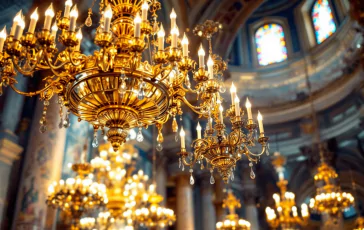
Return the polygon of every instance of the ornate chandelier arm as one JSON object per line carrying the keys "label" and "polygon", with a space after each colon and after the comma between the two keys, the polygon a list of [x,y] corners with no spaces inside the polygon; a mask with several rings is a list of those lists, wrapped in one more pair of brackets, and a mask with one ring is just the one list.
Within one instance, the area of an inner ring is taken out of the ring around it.
{"label": "ornate chandelier arm", "polygon": [[[207,106],[195,106],[190,103],[184,96],[179,96],[178,94],[177,99],[181,99],[191,110],[199,115],[203,115],[204,114],[200,111],[203,109],[207,107]],[[207,105],[207,103],[205,104]]]}
{"label": "ornate chandelier arm", "polygon": [[38,90],[34,92],[24,92],[17,89],[14,84],[10,84],[9,86],[17,93],[21,95],[28,96],[30,97],[38,95],[43,93],[53,87],[54,87],[54,84],[51,84],[40,90]]}
{"label": "ornate chandelier arm", "polygon": [[[70,63],[74,66],[79,66],[85,62],[86,56],[87,55],[81,54],[81,53],[77,51],[78,52],[68,52]],[[75,56],[72,54],[80,54],[78,55],[76,60],[74,60],[72,56]]]}
{"label": "ornate chandelier arm", "polygon": [[244,146],[244,147],[248,154],[249,155],[256,157],[259,157],[264,154],[267,150],[267,146],[264,144],[262,144],[262,151],[258,154],[252,153],[249,148],[245,145]]}
{"label": "ornate chandelier arm", "polygon": [[11,60],[13,65],[17,71],[23,75],[30,76],[32,76],[36,67],[44,69],[49,69],[47,68],[42,67],[44,66],[39,65],[41,58],[40,58],[42,55],[42,51],[41,51],[37,53],[36,58],[37,62],[32,66],[31,67],[31,68],[27,70],[23,69],[20,65],[18,65],[17,61],[15,59],[16,56],[15,55],[11,55]]}

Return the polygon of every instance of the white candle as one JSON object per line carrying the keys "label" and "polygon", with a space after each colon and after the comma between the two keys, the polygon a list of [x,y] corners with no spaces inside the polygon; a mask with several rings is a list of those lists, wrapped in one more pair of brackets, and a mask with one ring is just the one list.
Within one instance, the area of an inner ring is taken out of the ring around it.
{"label": "white candle", "polygon": [[180,133],[181,141],[181,149],[185,149],[185,132],[182,126]]}
{"label": "white candle", "polygon": [[221,104],[220,105],[219,109],[220,115],[220,121],[222,125],[223,123],[223,108]]}
{"label": "white candle", "polygon": [[80,157],[80,163],[85,163],[86,159],[86,155],[85,150],[83,150]]}
{"label": "white candle", "polygon": [[161,26],[159,30],[157,36],[158,34],[158,49],[159,51],[163,51],[164,49],[164,45],[165,33],[162,23]]}
{"label": "white candle", "polygon": [[210,55],[207,62],[207,63],[209,78],[209,79],[213,79],[214,75],[213,71],[213,67],[214,63]]}
{"label": "white candle", "polygon": [[235,114],[238,118],[240,115],[240,104],[239,106],[240,101],[238,97],[236,95],[234,100],[235,108]]}
{"label": "white candle", "polygon": [[188,57],[188,48],[189,42],[187,37],[185,33],[184,36],[181,42],[182,44],[183,55],[184,57]]}
{"label": "white candle", "polygon": [[22,17],[18,22],[17,26],[16,27],[14,38],[15,40],[19,40],[21,37],[22,36],[25,25],[24,18]]}
{"label": "white candle", "polygon": [[72,32],[74,32],[76,28],[76,22],[78,17],[78,13],[77,4],[75,4],[72,8],[72,9],[70,13],[70,26],[69,30]]}
{"label": "white candle", "polygon": [[198,49],[199,62],[199,66],[200,68],[204,68],[204,62],[205,52],[202,46],[202,45],[201,43],[199,50]]}
{"label": "white candle", "polygon": [[149,7],[149,6],[146,0],[144,0],[143,4],[142,5],[142,20],[145,21],[147,20],[147,14]]}
{"label": "white candle", "polygon": [[252,117],[251,104],[248,98],[247,98],[245,106],[246,106],[248,116],[248,120],[252,120]]}
{"label": "white candle", "polygon": [[105,10],[104,15],[104,32],[109,32],[110,28],[111,21],[112,15],[112,10],[110,4],[108,4]]}
{"label": "white candle", "polygon": [[37,8],[38,9],[37,7],[34,12],[32,14],[30,18],[31,18],[31,19],[28,31],[30,33],[34,33],[36,26],[36,24],[38,20],[39,16],[37,12]]}
{"label": "white candle", "polygon": [[57,35],[58,27],[56,22],[55,21],[51,29],[52,31],[51,35],[54,37],[54,42],[55,40]]}
{"label": "white candle", "polygon": [[213,120],[210,116],[208,119],[208,124],[211,131],[212,129],[212,124]]}
{"label": "white candle", "polygon": [[139,38],[141,33],[141,18],[139,13],[137,13],[135,18],[134,21],[135,26],[134,29],[134,36],[135,38]]}
{"label": "white candle", "polygon": [[231,102],[234,107],[234,102],[236,95],[236,88],[233,82],[232,81],[231,89],[230,87],[231,98]]}
{"label": "white candle", "polygon": [[259,135],[264,137],[264,131],[263,122],[263,118],[260,112],[258,110],[258,116],[257,116],[260,133],[261,134]]}
{"label": "white candle", "polygon": [[4,44],[7,36],[6,31],[6,26],[4,26],[4,27],[0,33],[0,54],[3,50]]}
{"label": "white candle", "polygon": [[53,4],[51,3],[47,10],[46,9],[45,16],[44,29],[46,30],[50,30],[51,26],[52,20],[55,14],[53,8]]}
{"label": "white candle", "polygon": [[174,9],[172,9],[172,11],[170,15],[171,23],[171,30],[176,27],[176,20],[177,16]]}
{"label": "white candle", "polygon": [[76,51],[80,51],[81,42],[83,37],[81,29],[79,29],[76,35],[76,39],[77,38],[79,42],[75,49]]}
{"label": "white candle", "polygon": [[17,25],[20,20],[21,20],[22,16],[22,11],[20,10],[16,15],[13,20],[13,23],[10,33],[11,36],[14,36]]}
{"label": "white candle", "polygon": [[197,138],[200,139],[201,139],[201,134],[202,126],[201,128],[199,121],[196,128],[197,132]]}
{"label": "white candle", "polygon": [[67,18],[70,16],[70,11],[72,4],[72,0],[68,0],[65,2],[65,6],[64,17]]}
{"label": "white candle", "polygon": [[174,27],[171,32],[171,38],[172,36],[171,41],[171,47],[173,48],[177,48],[177,39],[178,41],[177,37],[179,32],[178,33],[178,28],[176,27]]}

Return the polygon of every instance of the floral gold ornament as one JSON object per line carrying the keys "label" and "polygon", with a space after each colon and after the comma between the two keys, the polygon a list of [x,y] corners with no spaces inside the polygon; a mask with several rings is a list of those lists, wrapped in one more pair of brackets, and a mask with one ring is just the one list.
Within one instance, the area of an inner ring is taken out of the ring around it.
{"label": "floral gold ornament", "polygon": [[243,219],[239,219],[239,217],[236,213],[236,209],[241,207],[240,200],[237,199],[231,191],[230,189],[227,195],[227,196],[223,201],[223,208],[227,208],[229,211],[229,213],[222,222],[217,222],[216,225],[216,229],[219,230],[250,230],[251,224],[247,221]]}
{"label": "floral gold ornament", "polygon": [[[98,14],[100,19],[93,41],[99,48],[91,55],[82,54],[83,25],[91,26],[92,6],[88,12],[88,16],[84,24],[79,24],[80,13],[76,4],[72,6],[72,1],[68,0],[65,3],[65,10],[56,14],[52,4],[46,9],[44,26],[39,29],[37,11],[30,18],[31,26],[26,33],[23,33],[25,23],[21,11],[16,16],[10,33],[7,37],[5,27],[0,37],[0,48],[1,86],[8,86],[18,93],[25,96],[39,96],[44,103],[43,116],[40,121],[40,129],[42,133],[47,131],[47,107],[51,98],[58,95],[58,104],[67,109],[67,113],[60,112],[60,116],[68,121],[68,114],[72,113],[82,120],[89,122],[94,127],[95,139],[92,145],[96,148],[98,144],[96,132],[102,128],[115,151],[126,141],[130,129],[139,128],[137,141],[143,141],[142,129],[154,124],[158,127],[157,148],[161,152],[163,139],[162,131],[163,125],[170,119],[183,114],[182,106],[185,105],[202,117],[218,121],[219,101],[223,101],[220,94],[226,91],[221,75],[227,66],[220,56],[212,53],[211,37],[220,29],[221,25],[210,20],[194,29],[197,35],[207,39],[209,43],[209,51],[206,58],[202,48],[198,51],[199,65],[196,69],[196,62],[190,58],[188,35],[179,31],[176,21],[177,15],[172,9],[170,34],[165,38],[166,34],[162,24],[158,22],[156,11],[162,8],[158,0],[123,0],[111,1],[101,0]],[[211,169],[218,169],[226,182],[236,162],[243,154],[251,156],[251,161],[256,161],[258,157],[246,148],[254,144],[253,134],[257,126],[250,117],[245,122],[239,114],[239,110],[234,103],[228,111],[234,130],[230,135],[222,135],[225,131],[224,124],[220,121],[206,133],[206,140],[197,140],[194,146],[199,151],[197,158],[204,157],[212,165]],[[19,74],[42,79],[42,85],[39,90],[28,92],[21,91],[17,86]],[[198,104],[193,106],[187,99],[186,94],[197,94]],[[262,131],[257,141],[265,147],[268,139]],[[185,163],[187,152],[182,150],[180,154]],[[245,127],[251,133],[247,136],[240,131]],[[173,131],[177,133],[178,125],[174,122]],[[211,152],[206,152],[207,145],[213,148]],[[217,154],[223,154],[222,159],[212,156]],[[191,87],[190,76],[196,83]],[[207,71],[204,65],[207,57]],[[212,137],[214,132],[218,133],[216,137]],[[229,153],[233,157],[225,157]],[[58,46],[57,41],[64,46]],[[69,127],[69,123],[63,127]]]}
{"label": "floral gold ornament", "polygon": [[276,193],[272,196],[275,202],[275,208],[266,207],[266,218],[268,223],[272,228],[291,229],[296,229],[303,226],[307,225],[309,218],[309,214],[308,207],[305,203],[301,205],[301,216],[299,216],[298,211],[295,200],[295,193],[287,191],[287,187],[288,181],[284,179],[284,166],[286,159],[277,152],[275,154],[275,158],[272,162],[278,174],[279,180],[277,184],[280,190],[280,194]]}

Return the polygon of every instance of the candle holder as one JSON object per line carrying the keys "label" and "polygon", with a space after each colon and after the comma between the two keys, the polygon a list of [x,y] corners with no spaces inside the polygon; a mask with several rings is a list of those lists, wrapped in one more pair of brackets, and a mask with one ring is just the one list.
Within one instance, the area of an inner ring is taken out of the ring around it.
{"label": "candle holder", "polygon": [[156,52],[154,56],[154,61],[158,64],[163,64],[167,63],[167,56],[164,51],[160,50]]}
{"label": "candle holder", "polygon": [[61,18],[57,21],[57,25],[59,29],[67,31],[69,30],[70,19],[67,17],[63,17]]}
{"label": "candle holder", "polygon": [[0,54],[0,68],[4,67],[5,65],[6,57],[5,59],[5,54],[6,53],[2,52]]}
{"label": "candle holder", "polygon": [[36,45],[37,39],[35,35],[33,33],[27,32],[26,34],[21,37],[21,43],[23,46],[29,48],[27,49],[34,48]]}
{"label": "candle holder", "polygon": [[200,67],[195,73],[194,76],[194,80],[199,83],[201,83],[206,81],[210,78],[208,78],[208,73],[205,69]]}
{"label": "candle holder", "polygon": [[174,48],[170,47],[168,52],[167,53],[167,58],[171,63],[174,62],[179,62],[182,58],[182,54],[180,49],[178,48]]}
{"label": "candle holder", "polygon": [[218,81],[214,79],[208,79],[206,82],[206,92],[211,93],[209,94],[217,93],[220,87],[220,85]]}
{"label": "candle holder", "polygon": [[12,42],[10,42],[7,44],[7,48],[6,51],[10,56],[15,55],[13,56],[19,57],[21,53],[21,51],[22,45],[21,45],[19,40],[15,40],[16,39],[12,39],[14,38],[8,40]]}
{"label": "candle holder", "polygon": [[38,33],[38,36],[37,34],[39,44],[43,46],[52,46],[50,45],[54,44],[54,40],[55,40],[54,36],[52,36],[49,30],[47,30],[43,29],[42,31]]}
{"label": "candle holder", "polygon": [[189,71],[195,68],[196,62],[188,57],[187,55],[185,58],[184,56],[178,64],[180,70],[183,71]]}
{"label": "candle holder", "polygon": [[59,38],[61,43],[67,47],[74,47],[78,45],[79,43],[79,41],[76,36],[76,32],[72,31],[62,31],[62,33]]}
{"label": "candle holder", "polygon": [[152,30],[152,26],[151,26],[149,21],[148,20],[144,20],[143,22],[142,20],[141,27],[141,33],[145,36],[147,36],[151,34]]}
{"label": "candle holder", "polygon": [[111,45],[112,39],[112,33],[110,32],[103,32],[99,33],[96,33],[95,40],[95,44],[96,44],[101,47],[104,48],[109,47]]}
{"label": "candle holder", "polygon": [[134,52],[141,53],[146,47],[146,45],[144,39],[135,37],[131,40],[131,45],[130,47],[132,52]]}

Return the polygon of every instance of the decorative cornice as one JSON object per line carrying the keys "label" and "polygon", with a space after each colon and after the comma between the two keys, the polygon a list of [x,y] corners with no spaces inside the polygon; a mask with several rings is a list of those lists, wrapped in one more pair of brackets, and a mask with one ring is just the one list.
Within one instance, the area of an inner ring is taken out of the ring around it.
{"label": "decorative cornice", "polygon": [[19,159],[21,152],[22,154],[23,149],[21,146],[13,142],[8,139],[4,138],[5,139],[0,139],[0,161],[8,165],[12,165],[12,164],[14,161]]}

